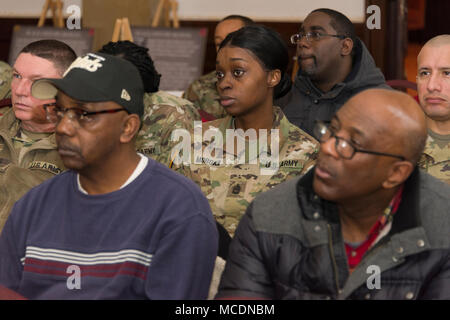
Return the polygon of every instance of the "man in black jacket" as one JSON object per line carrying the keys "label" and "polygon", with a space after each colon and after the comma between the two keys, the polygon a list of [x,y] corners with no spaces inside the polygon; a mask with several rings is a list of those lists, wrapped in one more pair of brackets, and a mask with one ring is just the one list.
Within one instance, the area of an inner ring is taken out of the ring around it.
{"label": "man in black jacket", "polygon": [[275,104],[281,107],[290,122],[312,135],[316,120],[329,121],[336,111],[351,97],[362,90],[375,87],[387,87],[383,74],[376,66],[373,59],[364,44],[356,36],[353,24],[349,19],[339,12],[329,9],[318,9],[311,12],[304,21],[299,32],[291,37],[291,42],[297,45],[297,51],[299,70],[291,90],[283,97],[276,100]]}
{"label": "man in black jacket", "polygon": [[335,115],[329,125],[320,122],[316,126],[321,145],[316,167],[302,178],[286,182],[259,196],[254,200],[241,220],[232,243],[217,298],[321,299],[450,299],[450,186],[417,169],[416,165],[424,146],[427,134],[424,114],[413,98],[401,92],[382,89],[370,89],[351,98]]}

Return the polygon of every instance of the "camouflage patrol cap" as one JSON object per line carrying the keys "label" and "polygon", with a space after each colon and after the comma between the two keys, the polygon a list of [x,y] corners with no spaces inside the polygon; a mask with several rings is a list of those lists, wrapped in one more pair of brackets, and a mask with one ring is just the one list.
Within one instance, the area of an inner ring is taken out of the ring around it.
{"label": "camouflage patrol cap", "polygon": [[51,99],[55,97],[58,90],[62,91],[73,99],[83,102],[94,102],[113,101],[125,108],[128,112],[137,114],[141,117],[143,115],[144,107],[143,101],[144,95],[144,87],[139,73],[136,67],[131,63],[122,58],[100,53],[89,53],[84,56],[77,58],[70,66],[64,74],[63,79],[41,79],[34,82],[32,86],[31,92],[33,96],[39,99]]}

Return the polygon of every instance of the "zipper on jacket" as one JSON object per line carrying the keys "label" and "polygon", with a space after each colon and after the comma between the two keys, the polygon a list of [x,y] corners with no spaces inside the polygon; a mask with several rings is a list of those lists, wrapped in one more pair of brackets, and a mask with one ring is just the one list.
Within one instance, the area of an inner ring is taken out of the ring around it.
{"label": "zipper on jacket", "polygon": [[335,275],[335,280],[336,288],[338,295],[341,293],[341,289],[339,287],[339,277],[337,268],[337,264],[335,260],[334,250],[333,248],[332,233],[330,224],[327,224],[328,231],[329,237],[329,244],[331,255],[333,266],[334,271]]}

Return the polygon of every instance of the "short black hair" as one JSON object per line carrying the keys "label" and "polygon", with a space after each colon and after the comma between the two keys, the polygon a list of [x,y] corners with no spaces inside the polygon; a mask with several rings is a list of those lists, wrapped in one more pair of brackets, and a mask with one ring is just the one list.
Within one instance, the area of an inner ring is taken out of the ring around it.
{"label": "short black hair", "polygon": [[343,35],[351,39],[355,45],[356,41],[356,35],[355,28],[353,24],[350,19],[343,14],[337,11],[331,9],[325,8],[320,8],[312,11],[311,13],[317,12],[321,12],[327,14],[331,19],[331,23],[330,21],[331,26],[335,29],[338,35]]}
{"label": "short black hair", "polygon": [[250,18],[245,16],[233,14],[233,15],[226,16],[226,17],[219,21],[221,22],[218,23],[228,20],[239,20],[245,25],[243,26],[247,26],[255,24],[253,20]]}
{"label": "short black hair", "polygon": [[102,47],[98,52],[117,56],[127,60],[137,67],[143,82],[145,92],[152,93],[158,91],[160,82],[161,74],[158,73],[154,65],[154,63],[148,52],[148,48],[140,46],[127,40],[125,41],[109,42]]}
{"label": "short black hair", "polygon": [[62,75],[65,71],[72,63],[77,57],[76,53],[74,51],[70,46],[63,42],[57,40],[51,39],[45,39],[32,42],[25,46],[19,53],[19,55],[22,53],[29,53],[35,56],[51,61],[61,74]]}

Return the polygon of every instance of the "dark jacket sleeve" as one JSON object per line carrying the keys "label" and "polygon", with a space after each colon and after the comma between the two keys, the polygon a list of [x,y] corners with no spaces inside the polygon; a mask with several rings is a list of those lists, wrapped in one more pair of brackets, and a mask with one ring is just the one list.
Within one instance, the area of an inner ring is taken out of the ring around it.
{"label": "dark jacket sleeve", "polygon": [[0,285],[18,292],[23,270],[23,267],[20,259],[24,256],[25,252],[18,248],[23,248],[21,238],[16,236],[14,231],[15,220],[12,219],[21,211],[14,213],[14,211],[17,211],[17,205],[13,208],[12,213],[0,235]]}
{"label": "dark jacket sleeve", "polygon": [[419,299],[447,300],[450,300],[450,253],[444,258],[445,260],[443,266],[438,273],[433,276],[422,291],[422,293],[419,297]]}
{"label": "dark jacket sleeve", "polygon": [[246,213],[241,219],[233,239],[231,243],[227,261],[224,272],[223,272],[216,299],[230,299],[234,298],[245,299],[271,299],[274,297],[272,283],[269,273],[266,266],[260,245],[260,241],[252,219],[252,203],[247,209]]}

